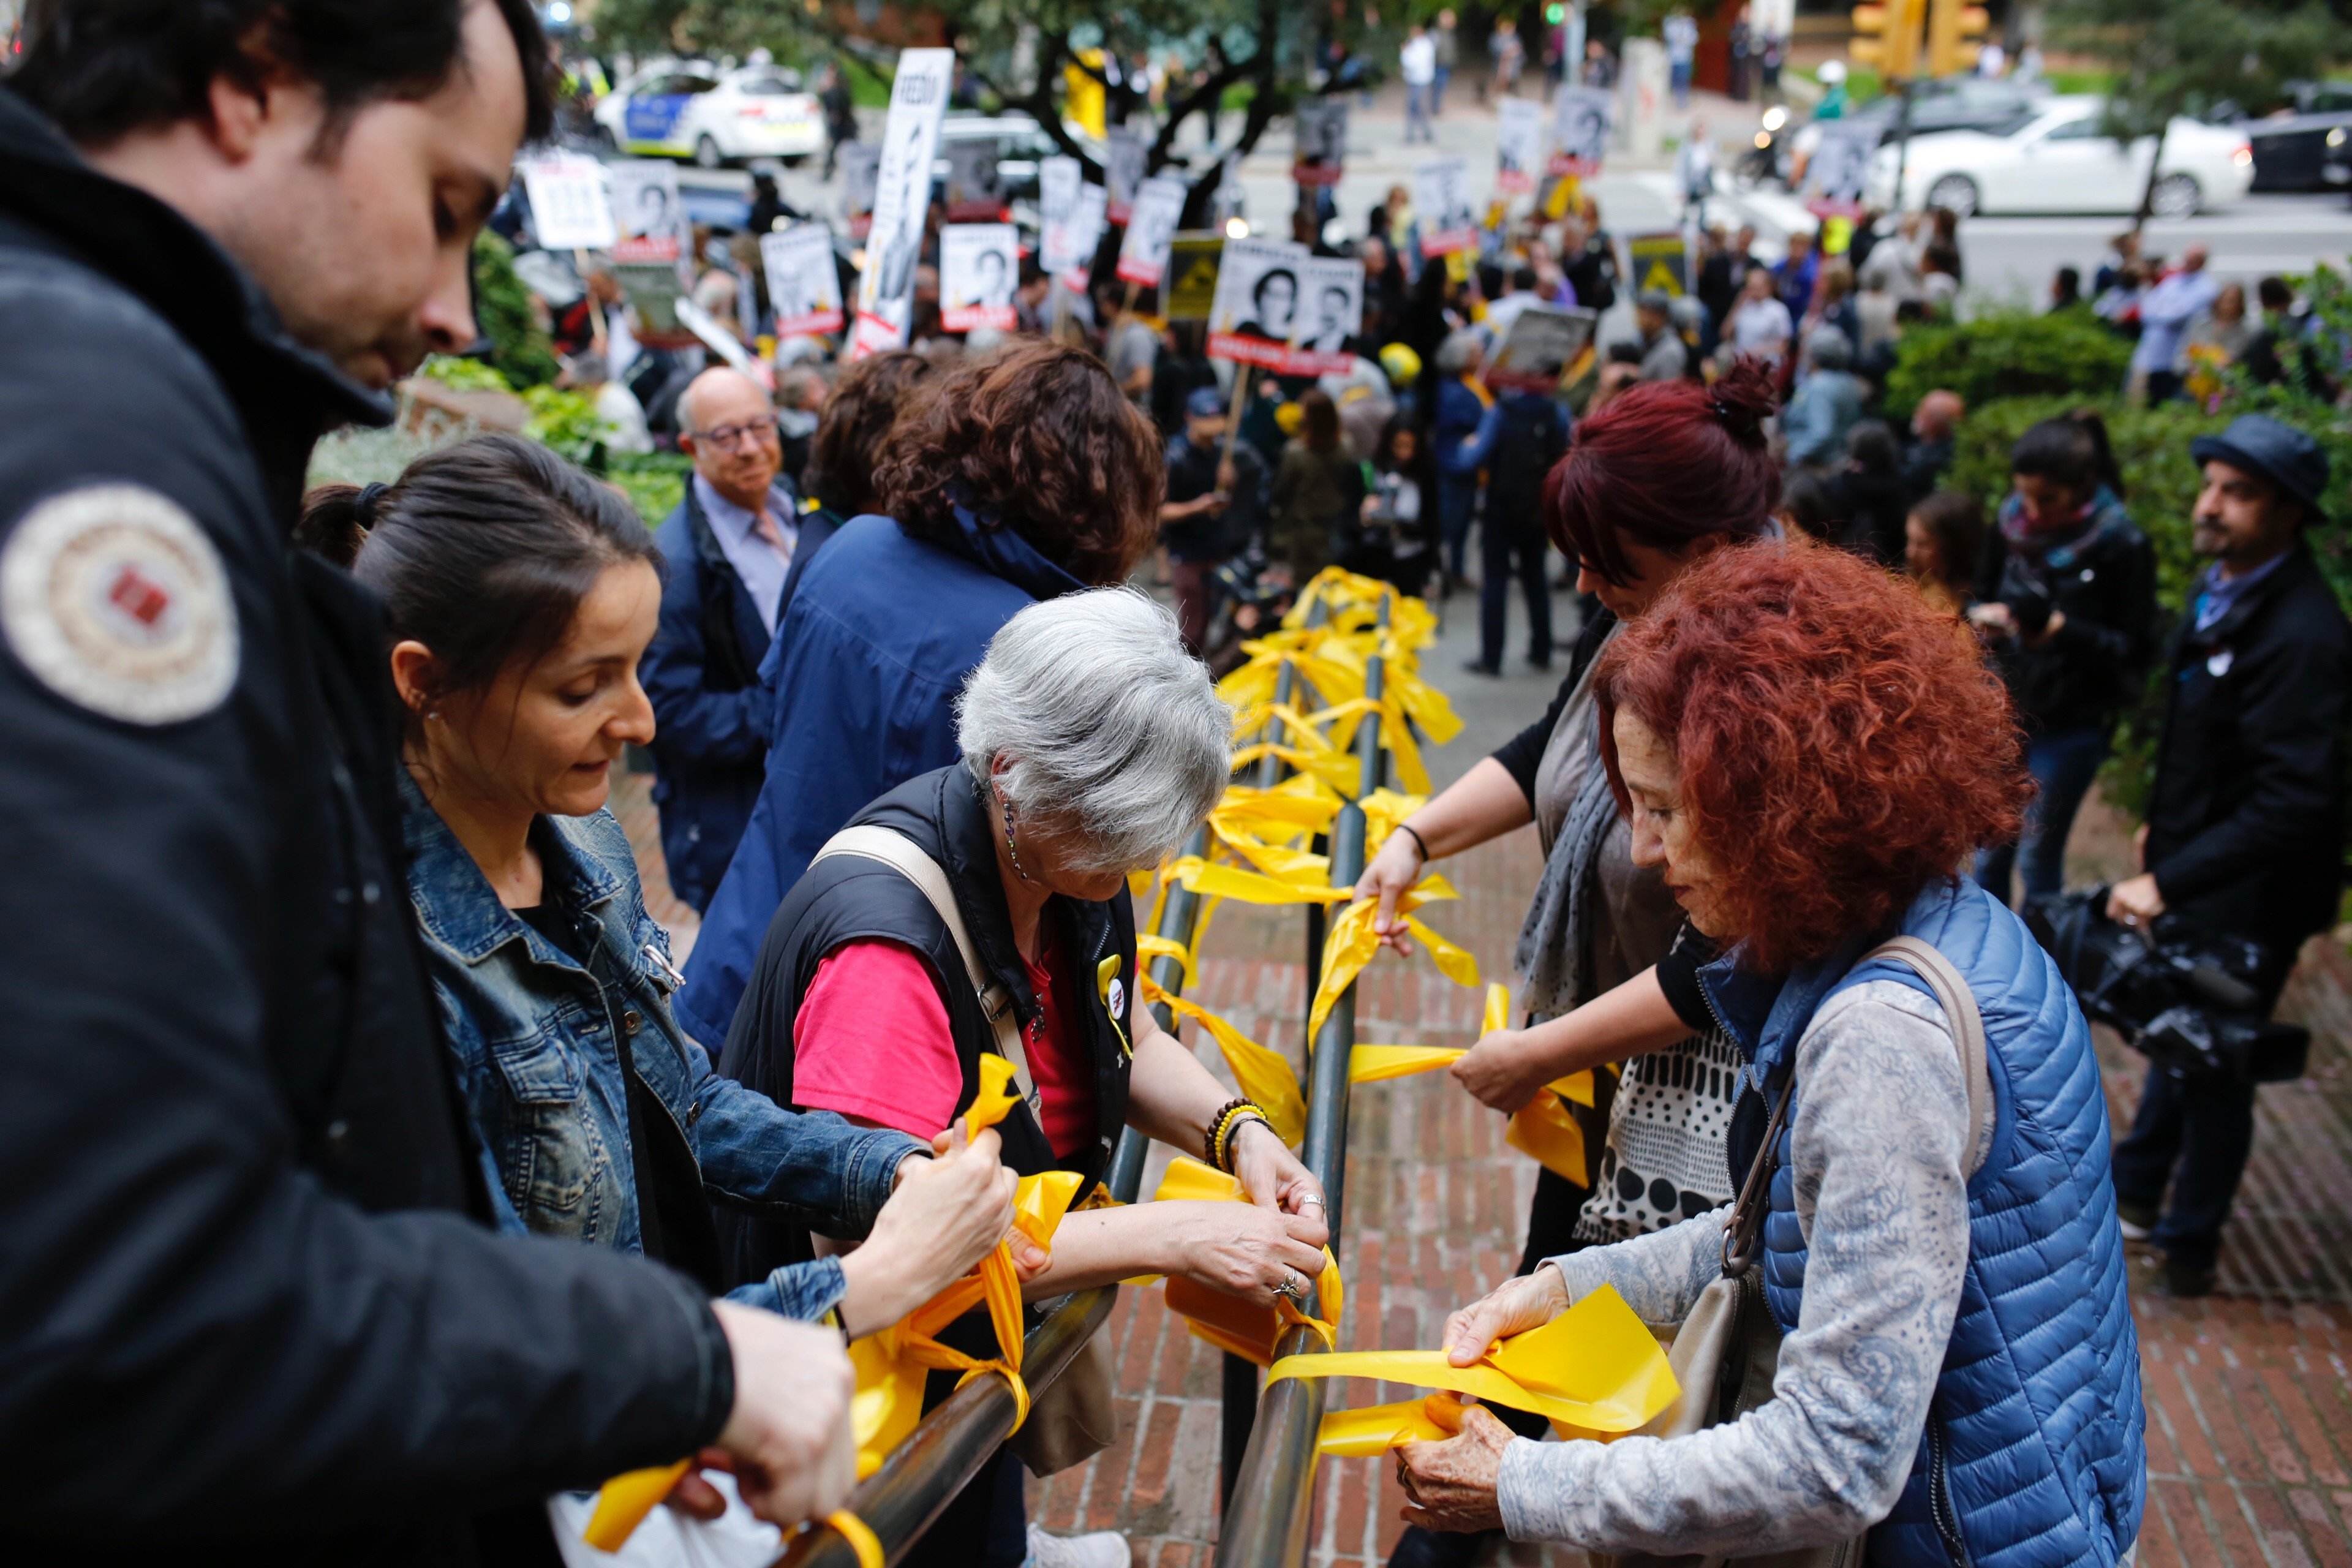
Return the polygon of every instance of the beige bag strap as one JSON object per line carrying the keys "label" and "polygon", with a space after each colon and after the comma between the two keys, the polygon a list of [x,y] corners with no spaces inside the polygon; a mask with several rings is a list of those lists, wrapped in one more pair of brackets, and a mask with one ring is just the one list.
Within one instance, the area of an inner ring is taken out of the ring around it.
{"label": "beige bag strap", "polygon": [[1041,1104],[1031,1074],[1016,1011],[1010,992],[993,981],[980,958],[944,870],[923,849],[901,833],[877,824],[847,826],[830,837],[810,863],[844,854],[882,862],[899,873],[920,890],[946,926],[964,963],[966,975],[993,1031],[997,1053],[1013,1064],[1015,1085],[1034,1117],[1041,1117]]}
{"label": "beige bag strap", "polygon": [[1980,1013],[1971,989],[1955,966],[1933,944],[1915,936],[1902,935],[1886,942],[1864,956],[1864,962],[1884,958],[1906,963],[1920,975],[1937,999],[1954,1034],[1966,1079],[1969,1111],[1969,1136],[1963,1151],[1967,1175],[1973,1177],[1982,1162],[1979,1153],[1986,1126],[1994,1113],[1988,1060],[1988,1047]]}

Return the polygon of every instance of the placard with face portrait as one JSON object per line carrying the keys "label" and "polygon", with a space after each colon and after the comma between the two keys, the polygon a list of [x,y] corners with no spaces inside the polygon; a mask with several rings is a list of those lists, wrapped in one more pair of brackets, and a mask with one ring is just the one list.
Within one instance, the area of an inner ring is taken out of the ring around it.
{"label": "placard with face portrait", "polygon": [[845,322],[832,235],[822,223],[801,223],[761,237],[760,246],[774,321],[774,333],[778,338],[836,331]]}
{"label": "placard with face portrait", "polygon": [[883,139],[877,195],[857,301],[857,319],[848,356],[853,359],[904,343],[910,316],[915,273],[922,251],[936,145],[954,67],[952,49],[907,49],[901,51]]}
{"label": "placard with face portrait", "polygon": [[1055,269],[1071,288],[1083,291],[1108,225],[1106,189],[1099,184],[1083,184],[1078,190],[1076,202],[1067,224],[1063,253],[1068,259],[1067,267]]}
{"label": "placard with face portrait", "polygon": [[1416,165],[1413,181],[1414,215],[1420,230],[1420,249],[1425,258],[1474,248],[1476,242],[1476,216],[1470,194],[1466,159],[1457,156],[1427,159]]}
{"label": "placard with face portrait", "polygon": [[1605,89],[1565,85],[1557,91],[1553,106],[1552,148],[1548,171],[1555,176],[1588,176],[1601,172],[1612,132],[1614,104],[1612,94]]}
{"label": "placard with face portrait", "polygon": [[1159,175],[1144,181],[1135,196],[1116,268],[1118,278],[1144,286],[1155,286],[1162,280],[1168,268],[1172,241],[1188,190],[1181,180]]}
{"label": "placard with face portrait", "polygon": [[1534,190],[1537,174],[1542,163],[1545,129],[1543,107],[1532,100],[1505,97],[1497,100],[1497,161],[1494,188],[1499,193],[1511,195]]}
{"label": "placard with face portrait", "polygon": [[675,262],[680,256],[682,237],[689,232],[680,195],[676,164],[661,160],[619,160],[605,165],[611,180],[610,203],[617,236],[611,250],[616,262]]}
{"label": "placard with face portrait", "polygon": [[1082,176],[1082,167],[1076,159],[1066,156],[1050,156],[1039,160],[1039,263],[1048,273],[1060,273],[1075,264],[1069,251],[1071,242],[1070,221],[1075,215]]}
{"label": "placard with face portrait", "polygon": [[947,225],[940,229],[940,293],[942,323],[950,331],[970,331],[982,327],[1010,331],[1018,323],[1013,295],[1018,279],[1018,244],[1013,226],[1006,224]]}
{"label": "placard with face portrait", "polygon": [[1293,176],[1296,184],[1315,186],[1338,184],[1343,176],[1349,126],[1348,100],[1342,95],[1301,98],[1293,109],[1294,151]]}
{"label": "placard with face portrait", "polygon": [[1112,130],[1107,137],[1104,162],[1108,220],[1115,225],[1130,222],[1133,205],[1144,179],[1149,150],[1142,138],[1131,130]]}
{"label": "placard with face portrait", "polygon": [[1822,137],[1808,162],[1804,185],[1806,208],[1819,217],[1853,217],[1863,210],[1869,167],[1879,140],[1876,127],[1866,124],[1849,124],[1832,121],[1819,123]]}
{"label": "placard with face portrait", "polygon": [[1492,387],[1543,391],[1557,387],[1563,372],[1577,360],[1592,340],[1598,315],[1588,308],[1563,310],[1536,305],[1521,310],[1509,323],[1504,341],[1486,363],[1482,378]]}
{"label": "placard with face portrait", "polygon": [[842,143],[835,152],[843,186],[842,215],[850,236],[861,238],[869,231],[877,192],[881,151],[879,144],[859,142]]}
{"label": "placard with face portrait", "polygon": [[1001,147],[994,139],[961,139],[946,144],[948,173],[943,200],[948,222],[992,220],[1002,216],[1003,202],[999,168]]}
{"label": "placard with face portrait", "polygon": [[1359,260],[1312,257],[1307,247],[1287,241],[1247,237],[1225,242],[1210,315],[1209,355],[1288,374],[1315,375],[1346,372],[1354,361],[1347,343],[1360,329],[1364,268]]}

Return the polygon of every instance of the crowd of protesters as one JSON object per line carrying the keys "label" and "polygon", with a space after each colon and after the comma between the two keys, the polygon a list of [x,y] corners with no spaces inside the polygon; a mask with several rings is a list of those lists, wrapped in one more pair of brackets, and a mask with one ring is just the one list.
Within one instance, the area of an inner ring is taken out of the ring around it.
{"label": "crowd of protesters", "polygon": [[[1590,1180],[1540,1179],[1517,1273],[1448,1324],[1457,1363],[1607,1287],[1660,1323],[1738,1284],[1770,1385],[1690,1392],[1651,1443],[1536,1442],[1543,1423],[1474,1409],[1454,1438],[1402,1448],[1409,1564],[1468,1561],[1490,1530],[1612,1554],[1866,1548],[1874,1562],[2114,1563],[2133,1547],[2147,1478],[2124,1237],[2154,1238],[2179,1294],[2203,1292],[2251,1135],[2252,1094],[2154,1075],[2114,1164],[2084,1016],[2010,903],[2059,890],[2066,828],[2150,664],[2171,676],[2142,868],[2105,906],[2125,925],[2178,921],[2265,943],[2264,1009],[2336,897],[2349,629],[2306,545],[2329,476],[2310,437],[2259,415],[2196,443],[2198,596],[2162,654],[2151,557],[2095,415],[2045,420],[2017,441],[1997,518],[1940,484],[1965,408],[1931,392],[1901,433],[1876,418],[1892,337],[1958,286],[1953,226],[1932,215],[1824,257],[1801,235],[1774,265],[1713,231],[1685,295],[1641,294],[1635,341],[1559,368],[1565,396],[1482,377],[1518,311],[1615,301],[1619,258],[1596,207],[1492,230],[1468,265],[1422,258],[1408,194],[1391,192],[1359,241],[1369,304],[1347,374],[1223,384],[1149,291],[1023,279],[1023,331],[956,338],[919,300],[911,345],[837,368],[796,347],[776,385],[689,357],[616,397],[627,308],[592,277],[568,372],[624,437],[672,442],[693,466],[676,512],[648,531],[614,489],[525,438],[481,435],[421,456],[394,480],[301,492],[312,443],[331,426],[390,422],[389,385],[475,337],[467,257],[520,145],[551,126],[545,39],[521,0],[444,0],[389,15],[351,0],[107,8],[35,28],[1,99],[0,328],[26,348],[0,382],[23,440],[0,463],[0,784],[18,1000],[0,1139],[10,1249],[0,1286],[0,1430],[16,1458],[0,1542],[105,1563],[194,1538],[255,1561],[546,1561],[570,1493],[686,1456],[677,1510],[798,1525],[841,1507],[853,1479],[848,1353],[1007,1244],[1027,1301],[1154,1273],[1260,1302],[1304,1302],[1330,1237],[1319,1184],[1272,1128],[1143,1009],[1129,875],[1159,867],[1202,825],[1231,777],[1232,721],[1202,658],[1235,556],[1293,588],[1330,563],[1443,594],[1479,559],[1480,672],[1499,672],[1516,580],[1538,668],[1552,663],[1552,547],[1586,601],[1550,707],[1390,835],[1356,886],[1387,946],[1427,865],[1534,822],[1543,866],[1516,955],[1526,1013],[1454,1067],[1465,1092],[1509,1111],[1568,1072],[1624,1063],[1589,1114]],[[1122,1129],[1210,1157],[1252,1201],[1087,1207],[1041,1247],[1012,1226],[1017,1176],[1102,1173]],[[1007,1447],[902,1562],[1108,1568],[1126,1542],[1035,1530]],[[2144,395],[2183,391],[2177,352],[2260,350],[2190,255],[2137,300]],[[682,973],[607,799],[627,749],[650,752],[671,883],[704,919]],[[696,294],[758,327],[760,277],[714,242]],[[962,1129],[993,1053],[1013,1064],[1019,1100],[996,1130]],[[1450,14],[1409,46],[1433,114],[1453,63]],[[1132,585],[1160,558],[1177,613]]]}

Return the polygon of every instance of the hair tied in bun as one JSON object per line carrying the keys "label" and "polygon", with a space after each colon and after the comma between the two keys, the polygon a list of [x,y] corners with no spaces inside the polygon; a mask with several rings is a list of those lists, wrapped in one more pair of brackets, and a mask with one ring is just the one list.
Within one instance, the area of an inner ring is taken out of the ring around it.
{"label": "hair tied in bun", "polygon": [[355,520],[362,529],[372,528],[375,521],[377,510],[383,497],[391,487],[383,482],[372,482],[362,488],[354,500],[353,506]]}
{"label": "hair tied in bun", "polygon": [[1707,405],[1712,416],[1736,441],[1749,447],[1764,445],[1763,422],[1776,410],[1778,401],[1770,374],[1759,360],[1742,355],[1709,388]]}

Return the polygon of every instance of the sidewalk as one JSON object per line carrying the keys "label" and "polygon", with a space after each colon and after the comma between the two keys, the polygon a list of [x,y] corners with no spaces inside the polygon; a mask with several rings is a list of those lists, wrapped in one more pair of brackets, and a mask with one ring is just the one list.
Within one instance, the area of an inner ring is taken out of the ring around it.
{"label": "sidewalk", "polygon": [[[2311,1076],[2262,1091],[2255,1154],[2221,1258],[2221,1293],[2181,1303],[2142,1292],[2136,1302],[2148,1401],[2149,1500],[2137,1559],[2143,1568],[2352,1568],[2352,964],[2340,947],[2315,942],[2289,989],[2284,1012],[2315,1026]],[[1353,1098],[1339,1257],[1348,1285],[1343,1349],[1433,1347],[1446,1314],[1504,1276],[1517,1260],[1535,1167],[1501,1143],[1502,1123],[1435,1075],[1365,1087]],[[1084,1467],[1031,1489],[1035,1517],[1051,1530],[1121,1529],[1143,1568],[1196,1568],[1213,1558],[1218,1463],[1218,1363],[1147,1290],[1123,1290],[1111,1324],[1120,1371],[1121,1441]],[[1304,923],[1298,910],[1225,907],[1205,939],[1195,996],[1264,1043],[1303,1063]],[[1424,673],[1454,699],[1466,731],[1429,761],[1442,785],[1541,712],[1553,684],[1515,660],[1503,681],[1483,682],[1460,671],[1475,636],[1475,604],[1458,595]],[[1531,828],[1458,858],[1444,868],[1464,897],[1428,912],[1433,925],[1475,954],[1486,978],[1509,980],[1508,961],[1539,864]],[[1480,997],[1437,976],[1426,961],[1381,958],[1358,984],[1360,1040],[1468,1046],[1476,1035]],[[1383,1562],[1402,1503],[1388,1461],[1335,1460],[1322,1466],[1311,1563],[1359,1568]],[[646,869],[649,903],[683,937],[692,920],[667,893],[643,777],[629,776],[614,800]],[[2074,873],[2085,881],[2113,864],[2127,837],[2095,800],[2075,837]],[[2102,1066],[2119,1129],[2135,1101],[2142,1064],[2102,1030]],[[1332,1386],[1333,1408],[1412,1396],[1412,1390],[1348,1382]],[[1516,1546],[1500,1560],[1576,1568],[1581,1554]]]}

